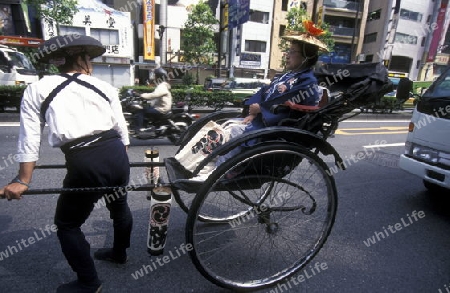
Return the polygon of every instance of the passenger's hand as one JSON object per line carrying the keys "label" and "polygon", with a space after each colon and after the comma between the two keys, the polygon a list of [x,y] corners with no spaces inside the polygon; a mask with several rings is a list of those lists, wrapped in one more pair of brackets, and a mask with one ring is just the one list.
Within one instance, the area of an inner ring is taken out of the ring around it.
{"label": "passenger's hand", "polygon": [[22,194],[29,189],[28,188],[28,187],[22,184],[18,183],[11,183],[0,190],[0,198],[5,198],[9,200],[15,199],[19,200],[22,198]]}
{"label": "passenger's hand", "polygon": [[256,103],[249,105],[249,115],[251,115],[255,116],[260,113],[261,113],[260,105]]}
{"label": "passenger's hand", "polygon": [[244,118],[242,122],[243,124],[247,124],[251,123],[256,116],[257,115],[248,115],[248,116]]}

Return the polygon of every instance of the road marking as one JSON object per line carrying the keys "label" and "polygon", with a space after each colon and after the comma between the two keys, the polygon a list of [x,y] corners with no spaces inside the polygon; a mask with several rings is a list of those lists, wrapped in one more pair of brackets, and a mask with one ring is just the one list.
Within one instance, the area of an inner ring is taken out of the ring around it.
{"label": "road marking", "polygon": [[403,146],[406,144],[403,142],[399,143],[384,144],[372,145],[368,145],[362,147],[364,148],[373,148],[390,147],[399,146]]}
{"label": "road marking", "polygon": [[408,131],[408,127],[401,126],[403,127],[401,127],[387,126],[385,127],[363,128],[338,128],[335,133],[336,134],[347,135],[361,135],[366,134],[370,135],[377,134],[400,134],[407,133]]}
{"label": "road marking", "polygon": [[341,122],[339,123],[408,123],[411,121],[409,120],[345,120]]}
{"label": "road marking", "polygon": [[[411,121],[409,120],[362,120],[348,119],[350,120],[345,120],[340,122],[340,124],[343,123],[408,123]],[[0,127],[4,127],[19,126],[20,124],[20,122],[0,122]]]}
{"label": "road marking", "polygon": [[0,122],[0,127],[9,127],[16,126],[20,126],[20,122]]}

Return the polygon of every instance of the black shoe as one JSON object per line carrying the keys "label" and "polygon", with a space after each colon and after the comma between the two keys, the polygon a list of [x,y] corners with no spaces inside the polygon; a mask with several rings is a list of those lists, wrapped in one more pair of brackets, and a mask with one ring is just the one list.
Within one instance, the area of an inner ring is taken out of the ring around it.
{"label": "black shoe", "polygon": [[99,281],[98,284],[88,285],[81,283],[77,280],[61,285],[57,288],[57,293],[100,293],[102,290],[102,285]]}
{"label": "black shoe", "polygon": [[123,255],[116,255],[113,250],[112,248],[101,248],[94,253],[94,258],[98,260],[108,261],[113,263],[120,264],[125,264],[128,260],[126,253]]}

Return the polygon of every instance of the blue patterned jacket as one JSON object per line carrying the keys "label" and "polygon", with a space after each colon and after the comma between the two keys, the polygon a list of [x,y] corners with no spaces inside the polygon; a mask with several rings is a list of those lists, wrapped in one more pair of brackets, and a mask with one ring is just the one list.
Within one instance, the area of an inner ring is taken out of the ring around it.
{"label": "blue patterned jacket", "polygon": [[273,80],[270,85],[262,87],[259,91],[246,101],[246,105],[250,105],[257,102],[260,106],[261,112],[246,128],[244,132],[260,129],[265,127],[277,125],[279,121],[288,117],[288,113],[273,114],[270,110],[273,105],[282,104],[287,101],[291,101],[298,104],[309,105],[313,106],[318,105],[319,99],[317,80],[311,68],[297,72],[288,72]]}

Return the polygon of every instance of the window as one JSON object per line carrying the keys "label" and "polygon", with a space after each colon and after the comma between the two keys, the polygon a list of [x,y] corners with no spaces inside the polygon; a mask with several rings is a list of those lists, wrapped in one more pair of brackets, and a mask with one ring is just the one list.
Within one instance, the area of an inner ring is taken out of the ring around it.
{"label": "window", "polygon": [[286,0],[282,0],[282,11],[287,11],[288,9],[288,2],[290,1]]}
{"label": "window", "polygon": [[0,71],[3,71],[4,73],[8,73],[10,72],[9,63],[7,59],[4,55],[4,53],[0,51]]}
{"label": "window", "polygon": [[251,10],[250,13],[249,17],[249,21],[261,23],[268,24],[269,22],[269,12],[264,12],[255,10]]}
{"label": "window", "polygon": [[91,28],[91,36],[98,40],[104,45],[118,45],[119,43],[119,34],[118,30],[104,29],[97,29]]}
{"label": "window", "polygon": [[421,46],[422,47],[424,47],[425,46],[426,38],[427,37],[422,37]]}
{"label": "window", "polygon": [[363,62],[368,63],[374,62],[373,61],[373,59],[374,55],[366,55],[365,61]]}
{"label": "window", "polygon": [[373,11],[369,13],[368,12],[367,21],[371,21],[380,19],[381,15],[381,9],[375,11]]}
{"label": "window", "polygon": [[376,32],[374,33],[368,34],[364,36],[364,44],[375,42],[376,42],[377,37],[377,33]]}
{"label": "window", "polygon": [[86,34],[85,27],[79,27],[67,26],[61,25],[60,28],[60,35],[75,34],[80,35],[84,35]]}
{"label": "window", "polygon": [[250,52],[265,52],[266,50],[266,42],[260,41],[250,40],[246,40],[245,43],[245,51]]}
{"label": "window", "polygon": [[396,33],[395,37],[395,41],[396,43],[413,44],[417,44],[417,40],[418,38],[419,37],[406,34],[400,33]]}
{"label": "window", "polygon": [[411,21],[421,22],[422,20],[423,15],[422,14],[418,12],[414,12],[406,9],[401,9],[400,12],[400,18],[404,19],[413,20]]}
{"label": "window", "polygon": [[282,36],[284,36],[286,30],[286,26],[284,25],[280,25],[279,28],[279,34],[280,38]]}

